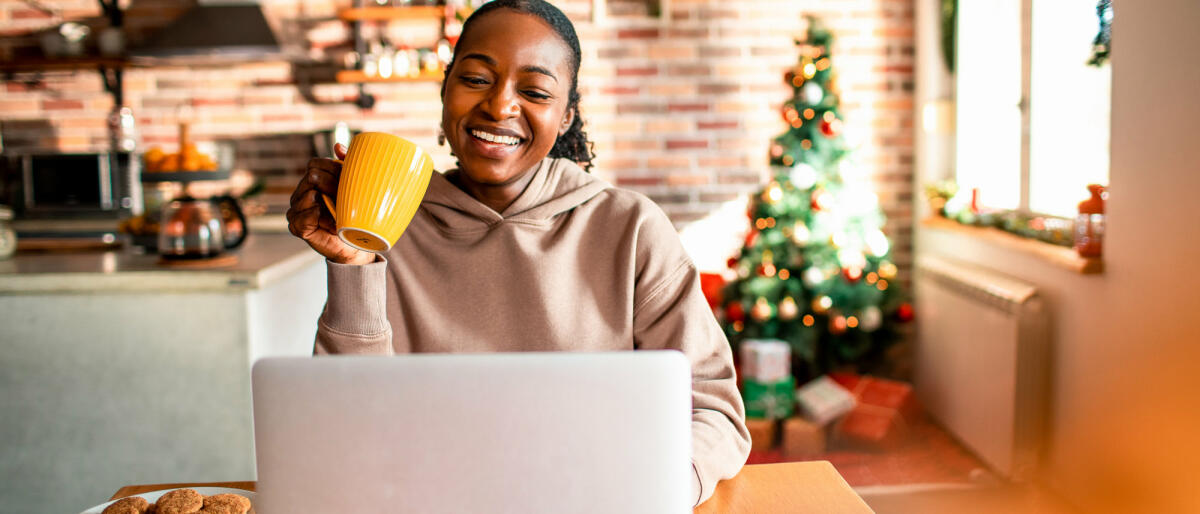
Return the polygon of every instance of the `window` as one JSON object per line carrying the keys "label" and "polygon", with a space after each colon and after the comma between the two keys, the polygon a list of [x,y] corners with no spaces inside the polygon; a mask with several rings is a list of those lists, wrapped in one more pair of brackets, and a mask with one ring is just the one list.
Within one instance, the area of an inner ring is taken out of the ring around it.
{"label": "window", "polygon": [[1098,26],[1095,0],[972,0],[959,2],[958,18],[956,179],[962,188],[979,188],[982,203],[991,207],[1070,217],[1074,215],[1077,203],[1088,196],[1087,183],[1108,184],[1109,113],[1111,74],[1108,65],[1099,68],[1086,65]]}

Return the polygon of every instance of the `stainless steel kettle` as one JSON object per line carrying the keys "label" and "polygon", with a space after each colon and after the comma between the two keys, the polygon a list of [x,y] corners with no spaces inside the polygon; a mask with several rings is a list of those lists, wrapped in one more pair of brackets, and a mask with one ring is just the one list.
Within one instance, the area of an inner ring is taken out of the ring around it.
{"label": "stainless steel kettle", "polygon": [[227,250],[235,248],[243,243],[248,233],[245,215],[233,197],[223,196],[210,199],[198,199],[186,196],[165,204],[160,219],[160,228],[158,238],[158,251],[164,259],[203,259],[215,257]]}

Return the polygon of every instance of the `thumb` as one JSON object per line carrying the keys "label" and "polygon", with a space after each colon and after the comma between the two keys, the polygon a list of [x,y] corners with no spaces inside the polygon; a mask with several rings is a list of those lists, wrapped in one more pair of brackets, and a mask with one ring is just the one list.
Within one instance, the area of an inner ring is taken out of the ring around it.
{"label": "thumb", "polygon": [[342,143],[337,143],[334,147],[334,153],[336,158],[339,159],[344,160],[347,154],[347,149]]}

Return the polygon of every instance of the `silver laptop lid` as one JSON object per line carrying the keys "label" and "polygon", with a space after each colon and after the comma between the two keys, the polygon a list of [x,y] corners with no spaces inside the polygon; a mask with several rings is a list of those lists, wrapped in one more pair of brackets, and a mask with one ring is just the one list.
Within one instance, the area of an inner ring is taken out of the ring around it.
{"label": "silver laptop lid", "polygon": [[690,368],[683,354],[671,350],[605,353],[537,353],[442,355],[422,354],[391,357],[338,356],[309,358],[270,358],[260,360],[253,368],[254,419],[258,474],[256,509],[261,514],[294,513],[469,513],[660,513],[690,512],[693,503],[690,428],[691,423]]}

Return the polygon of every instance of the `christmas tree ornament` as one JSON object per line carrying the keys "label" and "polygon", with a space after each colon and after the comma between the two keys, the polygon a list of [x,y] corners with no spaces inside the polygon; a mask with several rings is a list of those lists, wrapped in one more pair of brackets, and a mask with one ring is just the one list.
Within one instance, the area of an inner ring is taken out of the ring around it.
{"label": "christmas tree ornament", "polygon": [[857,282],[862,276],[862,268],[856,267],[846,267],[842,269],[842,274],[846,281],[852,283]]}
{"label": "christmas tree ornament", "polygon": [[750,315],[755,321],[764,322],[771,318],[772,314],[772,307],[765,297],[759,297],[751,309]]}
{"label": "christmas tree ornament", "polygon": [[896,275],[898,271],[897,267],[892,262],[888,261],[882,261],[878,267],[880,277],[886,279],[893,279]]}
{"label": "christmas tree ornament", "polygon": [[803,221],[797,221],[793,227],[791,239],[797,245],[802,247],[808,244],[811,236],[810,231]]}
{"label": "christmas tree ornament", "polygon": [[794,186],[800,189],[805,190],[812,188],[816,183],[818,175],[817,170],[807,163],[801,162],[794,165],[789,173],[789,179]]}
{"label": "christmas tree ornament", "polygon": [[737,276],[742,279],[745,279],[749,277],[750,273],[749,269],[745,266],[739,266],[737,270]]}
{"label": "christmas tree ornament", "polygon": [[806,269],[802,274],[802,282],[811,289],[815,288],[823,282],[826,278],[823,272],[815,266],[813,266]]}
{"label": "christmas tree ornament", "polygon": [[897,310],[897,317],[900,321],[905,322],[911,321],[914,317],[914,310],[911,304],[907,302],[901,304]]}
{"label": "christmas tree ornament", "polygon": [[783,192],[778,182],[772,181],[762,195],[762,200],[769,205],[773,205],[779,202],[783,196]]}
{"label": "christmas tree ornament", "polygon": [[881,326],[882,320],[882,312],[878,307],[872,306],[866,306],[859,314],[859,327],[865,332],[873,332]]}
{"label": "christmas tree ornament", "polygon": [[760,232],[756,231],[750,231],[745,238],[743,244],[743,248],[751,248],[755,247],[758,241]]}
{"label": "christmas tree ornament", "polygon": [[885,234],[880,229],[872,229],[865,237],[865,243],[869,252],[876,257],[883,257],[890,251],[890,244]]}
{"label": "christmas tree ornament", "polygon": [[758,269],[759,276],[772,277],[776,275],[776,267],[769,260],[760,265]]}
{"label": "christmas tree ornament", "polygon": [[824,96],[824,92],[818,84],[814,81],[808,81],[801,89],[801,100],[808,104],[816,104],[820,103]]}
{"label": "christmas tree ornament", "polygon": [[819,314],[823,314],[829,311],[833,304],[832,300],[833,299],[826,295],[822,295],[812,300],[812,310]]}
{"label": "christmas tree ornament", "polygon": [[738,259],[736,257],[732,257],[727,260],[727,267],[730,269],[736,269],[738,263]]}
{"label": "christmas tree ornament", "polygon": [[832,121],[822,121],[820,124],[820,129],[823,135],[827,137],[835,137],[840,131],[840,121],[836,119]]}
{"label": "christmas tree ornament", "polygon": [[775,158],[779,158],[783,155],[784,149],[782,145],[776,143],[771,145],[770,149],[770,153],[771,157]]}
{"label": "christmas tree ornament", "polygon": [[841,335],[845,333],[847,329],[847,322],[845,317],[841,315],[835,315],[830,317],[829,326],[830,333],[834,335]]}
{"label": "christmas tree ornament", "polygon": [[796,74],[794,70],[789,70],[784,73],[784,82],[789,84],[793,82],[796,77]]}
{"label": "christmas tree ornament", "polygon": [[795,301],[791,296],[787,296],[779,303],[778,310],[778,315],[781,320],[789,321],[796,318],[799,313],[798,307]]}
{"label": "christmas tree ornament", "polygon": [[727,320],[732,321],[743,321],[745,318],[745,310],[741,303],[736,301],[730,302],[725,306],[724,312]]}
{"label": "christmas tree ornament", "polygon": [[790,277],[790,271],[786,268],[779,270],[777,275],[780,280],[788,280]]}

